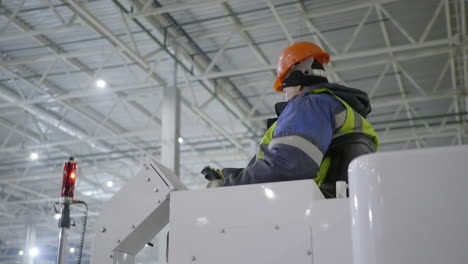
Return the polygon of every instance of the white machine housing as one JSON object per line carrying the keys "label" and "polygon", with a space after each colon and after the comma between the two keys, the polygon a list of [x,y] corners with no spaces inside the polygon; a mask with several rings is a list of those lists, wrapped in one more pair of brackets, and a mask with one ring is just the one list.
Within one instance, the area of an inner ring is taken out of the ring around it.
{"label": "white machine housing", "polygon": [[92,246],[91,259],[91,263],[95,264],[118,263],[134,263],[134,256],[169,223],[169,200],[171,191],[182,190],[186,189],[177,177],[167,168],[148,156],[145,160],[142,170],[129,181],[119,192],[114,195],[112,199],[103,206],[97,221],[97,232]]}
{"label": "white machine housing", "polygon": [[461,146],[392,152],[378,153],[357,158],[349,166],[350,198],[354,264],[397,263],[436,264],[444,263],[451,264],[468,264],[468,200],[466,195],[468,188],[468,146]]}
{"label": "white machine housing", "polygon": [[[203,190],[184,190],[183,186],[167,188],[160,196],[151,189],[162,184],[158,179],[172,178],[174,174],[153,161],[153,169],[159,176],[148,181],[156,185],[149,187],[142,187],[148,184],[145,180],[147,174],[140,172],[129,184],[135,186],[122,189],[103,210],[99,223],[103,225],[113,220],[113,224],[103,233],[98,233],[92,253],[92,264],[110,263],[110,254],[118,254],[119,258],[114,258],[114,263],[133,263],[133,257],[168,221],[169,192],[173,190],[170,201],[169,264],[219,264],[250,263],[341,264],[345,263],[366,264],[409,263],[415,264],[468,263],[468,204],[464,195],[468,186],[468,146],[371,154],[360,157],[351,163],[349,171],[350,198],[334,199],[325,199],[313,181],[309,180],[250,185]],[[149,201],[141,206],[135,206],[141,199]],[[129,220],[126,215],[138,215]],[[154,206],[158,200],[162,201],[160,206]],[[152,230],[143,234],[142,230]],[[107,231],[116,233],[106,235]],[[132,225],[137,226],[133,232]]]}
{"label": "white machine housing", "polygon": [[322,263],[337,264],[348,263],[351,258],[351,249],[350,216],[348,199],[332,199],[326,200],[314,181],[309,180],[259,184],[193,191],[174,192],[171,197],[170,225],[169,263],[180,264],[193,262],[207,264],[221,263],[226,264],[251,263]]}

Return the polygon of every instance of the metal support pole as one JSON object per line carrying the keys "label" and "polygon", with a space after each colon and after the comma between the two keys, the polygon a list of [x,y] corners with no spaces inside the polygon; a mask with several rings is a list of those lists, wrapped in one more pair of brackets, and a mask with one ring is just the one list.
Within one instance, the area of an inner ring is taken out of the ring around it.
{"label": "metal support pole", "polygon": [[61,210],[61,217],[59,221],[59,230],[60,230],[59,234],[58,251],[57,260],[57,264],[64,264],[65,262],[66,249],[68,233],[68,229],[70,228],[70,201],[64,201],[63,206]]}
{"label": "metal support pole", "polygon": [[62,205],[61,212],[61,216],[59,220],[58,225],[60,231],[59,236],[58,249],[57,260],[56,264],[64,264],[65,260],[67,241],[68,231],[71,225],[70,210],[70,206],[73,201],[74,192],[76,176],[76,164],[73,157],[70,157],[68,161],[64,163],[62,183],[60,204]]}
{"label": "metal support pole", "polygon": [[[461,18],[460,17],[461,28],[462,42],[466,44],[467,38],[466,33],[468,33],[467,24],[467,10],[465,1],[460,1],[460,12]],[[463,82],[464,86],[461,92],[466,94],[468,91],[468,55],[467,50],[463,48],[460,55],[462,60]],[[463,121],[462,126],[459,132],[460,134],[459,140],[461,144],[466,144],[465,136],[465,132],[467,129],[467,125],[466,121],[468,116],[466,115],[462,116]],[[458,100],[462,101],[462,105],[464,105],[465,112],[468,112],[468,98],[461,98]]]}
{"label": "metal support pole", "polygon": [[161,131],[162,129],[161,144],[162,151],[161,154],[161,163],[174,171],[175,175],[179,175],[180,156],[179,149],[179,144],[178,140],[180,135],[180,93],[176,85],[177,66],[176,62],[174,67],[173,86],[166,85],[163,89],[162,116],[161,120],[162,124]]}
{"label": "metal support pole", "polygon": [[66,248],[68,233],[68,229],[66,228],[60,228],[59,236],[58,255],[57,260],[57,264],[61,264],[65,262]]}

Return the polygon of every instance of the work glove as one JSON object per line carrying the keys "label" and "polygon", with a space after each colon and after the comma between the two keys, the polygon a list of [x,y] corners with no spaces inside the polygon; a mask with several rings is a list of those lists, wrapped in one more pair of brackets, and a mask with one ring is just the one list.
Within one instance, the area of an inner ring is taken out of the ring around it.
{"label": "work glove", "polygon": [[213,188],[222,187],[223,185],[223,180],[221,179],[217,180],[213,180],[208,182],[207,187],[208,188]]}
{"label": "work glove", "polygon": [[206,180],[210,181],[222,179],[224,178],[224,175],[221,170],[217,169],[214,169],[209,166],[205,166],[201,172],[201,174],[203,174]]}
{"label": "work glove", "polygon": [[209,183],[207,184],[207,188],[212,188],[221,187],[223,183],[224,175],[221,170],[217,169],[214,169],[208,166],[207,166],[201,171],[201,175],[202,173],[207,181],[208,179]]}

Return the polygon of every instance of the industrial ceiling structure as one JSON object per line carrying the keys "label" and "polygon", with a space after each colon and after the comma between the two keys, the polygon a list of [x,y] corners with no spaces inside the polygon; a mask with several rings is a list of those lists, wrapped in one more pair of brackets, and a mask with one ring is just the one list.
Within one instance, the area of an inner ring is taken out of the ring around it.
{"label": "industrial ceiling structure", "polygon": [[[467,118],[468,112],[467,0],[186,0],[2,0],[0,4],[0,263],[17,263],[28,258],[30,246],[36,246],[39,252],[33,263],[55,263],[58,230],[53,205],[59,198],[63,162],[73,155],[78,164],[77,198],[87,201],[90,207],[83,263],[89,263],[89,250],[100,206],[122,187],[140,169],[144,155],[150,154],[159,160],[165,143],[162,106],[167,99],[165,91],[179,91],[180,125],[176,126],[180,151],[180,177],[189,188],[203,188],[205,181],[199,171],[206,165],[218,167],[244,167],[253,153],[266,128],[264,120],[275,116],[274,104],[282,100],[282,95],[273,91],[278,54],[289,44],[296,41],[313,41],[331,53],[331,64],[326,68],[330,81],[361,89],[370,95],[373,111],[369,117],[381,139],[380,151],[388,151],[464,144],[468,142]],[[76,247],[79,241],[80,209],[74,211],[77,227],[72,230],[69,244]],[[162,263],[155,248],[144,252],[141,263]],[[77,259],[71,252],[68,261]]]}

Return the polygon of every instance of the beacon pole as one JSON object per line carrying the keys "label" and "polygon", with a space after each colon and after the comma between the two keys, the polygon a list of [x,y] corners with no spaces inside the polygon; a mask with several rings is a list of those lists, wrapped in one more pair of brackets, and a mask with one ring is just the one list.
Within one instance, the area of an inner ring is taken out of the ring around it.
{"label": "beacon pole", "polygon": [[74,161],[74,157],[70,157],[68,161],[64,163],[61,195],[60,204],[62,205],[61,212],[61,216],[58,224],[59,230],[59,239],[57,260],[57,264],[64,264],[66,251],[67,238],[69,229],[71,224],[70,213],[70,205],[73,200],[77,165]]}

